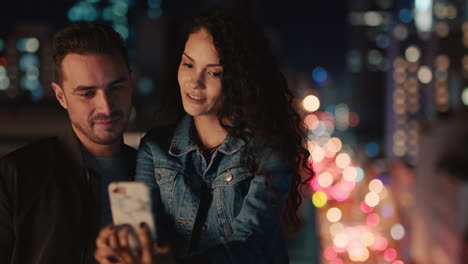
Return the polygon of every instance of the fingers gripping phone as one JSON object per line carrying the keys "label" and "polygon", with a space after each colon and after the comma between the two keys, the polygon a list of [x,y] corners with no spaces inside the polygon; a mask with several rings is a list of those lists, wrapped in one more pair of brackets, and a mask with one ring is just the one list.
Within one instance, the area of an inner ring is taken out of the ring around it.
{"label": "fingers gripping phone", "polygon": [[[108,189],[109,196],[113,221],[114,225],[128,224],[137,232],[139,229],[140,223],[146,223],[150,230],[150,235],[153,240],[155,239],[155,226],[151,209],[151,199],[148,185],[142,182],[116,182],[109,184]],[[141,248],[138,237],[135,233],[129,233],[129,245],[132,251],[136,253],[140,251]]]}

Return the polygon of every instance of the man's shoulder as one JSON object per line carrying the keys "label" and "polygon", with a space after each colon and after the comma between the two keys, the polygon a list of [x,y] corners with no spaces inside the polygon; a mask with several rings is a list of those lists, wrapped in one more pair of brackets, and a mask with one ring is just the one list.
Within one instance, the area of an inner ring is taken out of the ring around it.
{"label": "man's shoulder", "polygon": [[21,164],[22,162],[31,161],[31,159],[39,160],[46,157],[48,153],[52,152],[54,150],[57,143],[57,137],[51,137],[47,138],[44,138],[33,142],[19,148],[11,152],[0,158],[0,162],[9,162],[17,164]]}
{"label": "man's shoulder", "polygon": [[34,187],[39,188],[40,183],[44,181],[45,177],[35,177],[38,175],[44,175],[44,172],[48,171],[50,162],[49,162],[51,155],[55,148],[56,142],[56,138],[46,138],[31,143],[24,146],[9,153],[0,159],[0,184],[2,185],[13,186],[13,184],[21,185],[25,190]]}

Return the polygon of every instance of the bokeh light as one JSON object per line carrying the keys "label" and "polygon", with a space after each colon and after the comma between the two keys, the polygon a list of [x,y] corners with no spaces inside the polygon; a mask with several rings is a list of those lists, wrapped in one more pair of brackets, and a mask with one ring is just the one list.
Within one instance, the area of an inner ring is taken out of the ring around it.
{"label": "bokeh light", "polygon": [[317,128],[320,122],[318,118],[315,114],[309,114],[304,118],[304,122],[309,130],[313,130]]}
{"label": "bokeh light", "polygon": [[340,221],[342,214],[341,210],[335,207],[331,207],[327,212],[327,218],[330,222],[334,223]]}
{"label": "bokeh light", "polygon": [[427,66],[421,66],[418,71],[417,74],[418,78],[422,83],[427,84],[431,82],[432,80],[432,73],[431,69]]}
{"label": "bokeh light", "polygon": [[383,189],[383,184],[381,180],[377,179],[373,179],[369,184],[369,190],[374,193],[380,193]]}
{"label": "bokeh light", "polygon": [[461,98],[462,102],[465,106],[468,106],[468,86],[464,88],[462,92]]}
{"label": "bokeh light", "polygon": [[355,182],[358,174],[356,168],[352,167],[346,167],[343,172],[343,178],[348,181]]}
{"label": "bokeh light", "polygon": [[360,209],[361,207],[361,211],[365,213],[369,213],[373,211],[374,209],[375,208],[370,206],[364,201],[362,201],[361,204]]}
{"label": "bokeh light", "polygon": [[393,248],[387,248],[384,252],[384,259],[389,262],[391,262],[395,260],[397,256],[397,251]]}
{"label": "bokeh light", "polygon": [[371,192],[369,192],[365,197],[365,201],[369,206],[374,207],[380,202],[380,198],[377,193]]}
{"label": "bokeh light", "polygon": [[335,223],[331,224],[330,229],[330,233],[333,237],[334,236],[344,231],[345,228],[343,224],[338,222],[339,223]]}
{"label": "bokeh light", "polygon": [[320,102],[316,95],[309,95],[305,97],[303,101],[303,105],[304,109],[310,112],[314,112],[318,110],[320,107]]}
{"label": "bokeh light", "polygon": [[357,262],[364,262],[368,259],[370,254],[367,248],[359,244],[355,244],[355,245],[349,247],[348,250],[348,255],[351,260]]}
{"label": "bokeh light", "polygon": [[379,235],[375,237],[375,241],[373,245],[370,246],[370,247],[372,250],[381,251],[385,250],[388,246],[388,240],[384,237]]}
{"label": "bokeh light", "polygon": [[421,53],[420,49],[416,46],[412,45],[406,49],[405,54],[406,59],[410,62],[416,62],[420,59]]}
{"label": "bokeh light", "polygon": [[314,193],[312,197],[312,201],[315,207],[320,208],[324,207],[326,205],[328,197],[327,196],[325,192],[321,191],[318,191]]}
{"label": "bokeh light", "polygon": [[333,138],[330,138],[327,144],[328,150],[335,153],[339,152],[342,148],[342,142],[339,138],[335,137],[331,137]]}
{"label": "bokeh light", "polygon": [[25,72],[30,68],[33,67],[38,67],[39,65],[39,58],[34,54],[25,54],[21,56],[19,60],[19,66],[22,71]]}
{"label": "bokeh light", "polygon": [[422,32],[428,32],[431,30],[432,24],[432,11],[433,1],[431,0],[415,0],[415,23],[418,30]]}
{"label": "bokeh light", "polygon": [[338,248],[345,248],[349,242],[349,240],[348,236],[344,233],[343,232],[336,235],[333,240],[334,245]]}
{"label": "bokeh light", "polygon": [[373,227],[377,226],[380,222],[380,218],[378,214],[374,213],[369,214],[366,218],[366,224],[369,226]]}
{"label": "bokeh light", "polygon": [[27,38],[25,41],[24,45],[24,49],[26,52],[33,53],[37,52],[40,46],[40,43],[38,39],[36,38]]}
{"label": "bokeh light", "polygon": [[404,8],[399,11],[399,16],[400,20],[404,23],[408,23],[411,22],[412,18],[412,11],[408,9]]}
{"label": "bokeh light", "polygon": [[337,155],[336,160],[336,164],[338,167],[343,169],[349,166],[351,162],[350,156],[346,153],[341,153]]}
{"label": "bokeh light", "polygon": [[325,150],[321,147],[317,145],[313,148],[311,155],[313,162],[316,163],[321,162],[325,157]]}
{"label": "bokeh light", "polygon": [[400,24],[395,27],[393,32],[394,36],[397,40],[401,41],[405,40],[408,36],[408,28],[404,25]]}
{"label": "bokeh light", "polygon": [[377,26],[383,23],[383,18],[381,14],[377,12],[373,11],[369,11],[364,14],[364,18],[365,22],[368,26]]}
{"label": "bokeh light", "polygon": [[332,185],[333,181],[333,176],[328,172],[323,172],[318,176],[317,180],[320,186],[324,188],[326,188]]}
{"label": "bokeh light", "polygon": [[331,247],[326,248],[323,252],[324,258],[328,260],[333,260],[337,258],[337,252]]}
{"label": "bokeh light", "polygon": [[360,52],[356,50],[351,50],[347,55],[347,62],[348,70],[351,72],[357,72],[361,71],[362,67],[362,56]]}
{"label": "bokeh light", "polygon": [[392,204],[391,204],[385,203],[387,204],[383,204],[380,210],[381,210],[381,213],[384,218],[389,218],[393,216],[394,214],[394,208]]}
{"label": "bokeh light", "polygon": [[376,38],[376,43],[379,48],[384,49],[388,48],[389,44],[390,44],[390,40],[388,36],[384,34],[379,34]]}
{"label": "bokeh light", "polygon": [[368,246],[368,247],[374,244],[375,240],[375,237],[373,233],[366,231],[368,232],[364,232],[361,236],[361,242],[364,246]]}
{"label": "bokeh light", "polygon": [[115,16],[124,16],[127,14],[128,10],[128,4],[124,1],[115,1],[113,6],[112,7],[112,12],[113,12]]}
{"label": "bokeh light", "polygon": [[357,182],[361,182],[364,178],[365,174],[363,169],[359,167],[356,167],[357,172],[357,176],[355,180]]}
{"label": "bokeh light", "polygon": [[7,90],[10,86],[10,80],[8,76],[1,77],[0,75],[0,90],[5,91],[3,90]]}
{"label": "bokeh light", "polygon": [[328,74],[326,70],[322,67],[315,67],[312,72],[312,78],[315,84],[319,85],[320,86],[324,85],[327,81],[328,77]]}
{"label": "bokeh light", "polygon": [[365,145],[365,150],[366,154],[370,157],[375,157],[379,154],[380,150],[379,145],[375,142],[370,142]]}
{"label": "bokeh light", "polygon": [[149,95],[154,89],[154,82],[151,78],[145,77],[141,77],[138,83],[138,90],[141,95]]}
{"label": "bokeh light", "polygon": [[400,240],[404,237],[405,233],[404,227],[400,224],[396,224],[392,226],[391,231],[391,237],[395,240]]}

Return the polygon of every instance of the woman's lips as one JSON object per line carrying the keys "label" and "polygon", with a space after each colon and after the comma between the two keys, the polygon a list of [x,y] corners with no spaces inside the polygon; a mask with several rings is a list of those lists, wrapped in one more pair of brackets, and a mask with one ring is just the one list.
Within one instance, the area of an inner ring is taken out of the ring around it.
{"label": "woman's lips", "polygon": [[205,98],[198,96],[187,93],[186,92],[186,96],[189,101],[193,103],[200,104],[206,101],[206,98]]}

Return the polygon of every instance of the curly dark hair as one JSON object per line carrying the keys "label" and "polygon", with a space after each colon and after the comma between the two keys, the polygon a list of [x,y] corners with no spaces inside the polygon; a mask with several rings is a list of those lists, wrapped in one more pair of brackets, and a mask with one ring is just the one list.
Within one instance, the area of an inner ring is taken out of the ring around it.
{"label": "curly dark hair", "polygon": [[[288,226],[292,226],[294,231],[299,230],[300,222],[297,212],[302,200],[300,188],[313,177],[313,172],[308,165],[309,152],[305,147],[305,133],[301,118],[293,106],[293,96],[288,87],[286,79],[280,71],[272,52],[269,42],[265,35],[255,24],[252,18],[243,12],[237,9],[216,6],[205,10],[191,20],[185,29],[185,37],[203,28],[209,32],[220,57],[220,62],[224,69],[222,81],[223,93],[221,108],[217,115],[220,122],[229,134],[243,138],[247,143],[254,142],[255,160],[249,162],[248,166],[258,174],[264,174],[267,183],[271,188],[271,177],[257,168],[260,159],[259,154],[266,148],[271,148],[279,152],[284,160],[294,169],[292,181],[282,220]],[[223,120],[231,120],[229,125],[224,125]]]}

